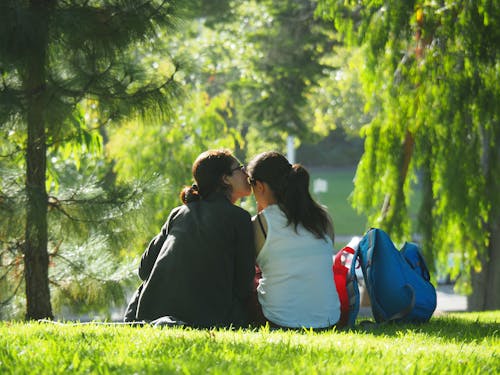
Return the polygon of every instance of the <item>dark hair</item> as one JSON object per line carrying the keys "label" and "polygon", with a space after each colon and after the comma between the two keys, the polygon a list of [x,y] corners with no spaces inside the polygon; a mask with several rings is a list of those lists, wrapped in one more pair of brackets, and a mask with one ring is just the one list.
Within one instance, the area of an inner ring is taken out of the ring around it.
{"label": "dark hair", "polygon": [[309,192],[309,174],[305,168],[299,164],[291,165],[288,161],[285,156],[277,152],[272,151],[259,154],[248,164],[247,169],[252,185],[257,181],[266,182],[272,190],[280,208],[285,214],[288,220],[288,224],[293,223],[296,232],[298,224],[302,224],[307,230],[314,234],[319,238],[324,238],[327,234],[330,220],[325,209],[313,200]]}
{"label": "dark hair", "polygon": [[222,191],[227,194],[230,192],[231,187],[225,184],[222,177],[225,175],[232,175],[231,167],[236,159],[230,150],[224,149],[218,150],[208,150],[199,155],[192,165],[192,174],[195,181],[193,185],[184,187],[180,194],[180,199],[184,204],[201,199],[205,198],[216,191]]}

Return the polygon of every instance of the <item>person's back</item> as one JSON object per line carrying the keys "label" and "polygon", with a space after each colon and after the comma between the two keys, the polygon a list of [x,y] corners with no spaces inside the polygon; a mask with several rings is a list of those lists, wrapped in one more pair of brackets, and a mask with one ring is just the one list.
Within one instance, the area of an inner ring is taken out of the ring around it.
{"label": "person's back", "polygon": [[[243,294],[246,289],[248,293],[251,276],[251,267],[247,267],[245,276],[242,269],[234,267],[238,262],[251,264],[253,253],[251,246],[253,233],[250,224],[250,215],[242,209],[231,204],[222,193],[215,193],[205,199],[190,203],[175,210],[169,224],[169,233],[162,247],[150,278],[146,283],[138,307],[137,318],[143,320],[153,320],[165,315],[170,315],[196,326],[227,325],[234,322],[244,322],[242,308],[247,296]],[[242,273],[235,277],[235,272]],[[239,279],[242,285],[237,285]]]}
{"label": "person's back", "polygon": [[308,231],[300,224],[295,232],[293,226],[288,225],[286,216],[277,205],[271,205],[262,211],[267,223],[267,238],[257,258],[257,262],[262,271],[262,276],[257,290],[262,309],[266,318],[278,325],[286,327],[329,327],[334,325],[340,317],[340,306],[332,275],[332,243],[330,238],[318,238]]}
{"label": "person's back", "polygon": [[[334,282],[332,269],[333,259],[333,227],[331,219],[325,209],[317,204],[309,194],[309,174],[300,164],[291,165],[284,156],[276,152],[265,152],[255,157],[248,165],[248,172],[259,212],[254,219],[254,231],[256,240],[257,264],[262,273],[257,289],[258,299],[264,318],[275,325],[292,328],[306,327],[311,328],[327,328],[336,324],[340,316],[340,303]],[[257,311],[255,318],[257,322],[261,320]]]}
{"label": "person's back", "polygon": [[250,189],[244,169],[228,150],[213,150],[200,154],[193,166],[193,174],[196,184],[184,188],[181,193],[181,199],[184,204],[174,209],[158,235],[152,239],[142,257],[138,275],[144,281],[130,302],[125,315],[124,321],[152,321],[166,317],[197,327],[209,327],[247,324],[244,306],[250,293],[254,271],[254,261],[255,257],[252,226],[249,213],[233,204],[240,198],[250,194]]}

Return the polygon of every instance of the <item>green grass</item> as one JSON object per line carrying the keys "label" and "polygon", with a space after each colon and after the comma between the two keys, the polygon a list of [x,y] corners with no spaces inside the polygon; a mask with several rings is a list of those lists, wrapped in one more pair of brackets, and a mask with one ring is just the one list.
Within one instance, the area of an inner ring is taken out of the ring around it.
{"label": "green grass", "polygon": [[[366,219],[364,216],[357,214],[350,204],[349,197],[353,190],[353,180],[355,173],[355,168],[330,169],[310,169],[311,179],[311,192],[319,202],[327,207],[334,221],[336,235],[342,236],[361,235],[366,231]],[[328,184],[328,191],[314,194],[313,189],[313,181],[318,178],[326,180]]]}
{"label": "green grass", "polygon": [[0,323],[0,373],[5,374],[155,374],[172,373],[195,374],[203,373],[218,374],[332,374],[360,373],[373,374],[493,374],[500,372],[500,311],[483,313],[466,313],[443,315],[432,318],[427,325],[389,325],[341,332],[331,331],[317,333],[305,331],[300,332],[259,330],[197,330],[174,328],[111,326],[94,324],[84,325],[62,325],[47,323]]}

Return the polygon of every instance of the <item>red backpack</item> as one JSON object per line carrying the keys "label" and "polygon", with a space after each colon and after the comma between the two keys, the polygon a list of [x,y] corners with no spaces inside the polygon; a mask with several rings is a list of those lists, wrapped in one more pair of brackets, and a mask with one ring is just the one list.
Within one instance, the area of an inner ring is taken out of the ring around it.
{"label": "red backpack", "polygon": [[[337,253],[334,259],[333,268],[334,280],[339,298],[341,307],[341,313],[339,321],[337,324],[340,327],[344,327],[353,324],[357,314],[353,312],[359,309],[359,291],[356,278],[352,277],[351,268],[355,250],[348,246],[346,246]],[[356,308],[356,303],[358,307]]]}

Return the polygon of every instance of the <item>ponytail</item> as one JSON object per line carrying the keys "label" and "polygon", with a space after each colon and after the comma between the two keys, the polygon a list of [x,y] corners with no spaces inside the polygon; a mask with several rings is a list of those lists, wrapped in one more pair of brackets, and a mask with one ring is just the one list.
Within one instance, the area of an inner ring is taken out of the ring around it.
{"label": "ponytail", "polygon": [[291,169],[288,178],[288,182],[282,202],[279,202],[279,206],[286,214],[289,224],[293,223],[296,231],[298,225],[301,224],[309,231],[319,238],[325,237],[328,230],[329,221],[327,211],[315,201],[311,196],[309,192],[309,186],[310,176],[306,169],[301,164],[294,164]]}
{"label": "ponytail", "polygon": [[198,186],[195,184],[190,185],[192,186],[187,186],[183,188],[180,194],[180,198],[183,204],[187,204],[194,201],[200,200],[201,197],[199,193]]}

